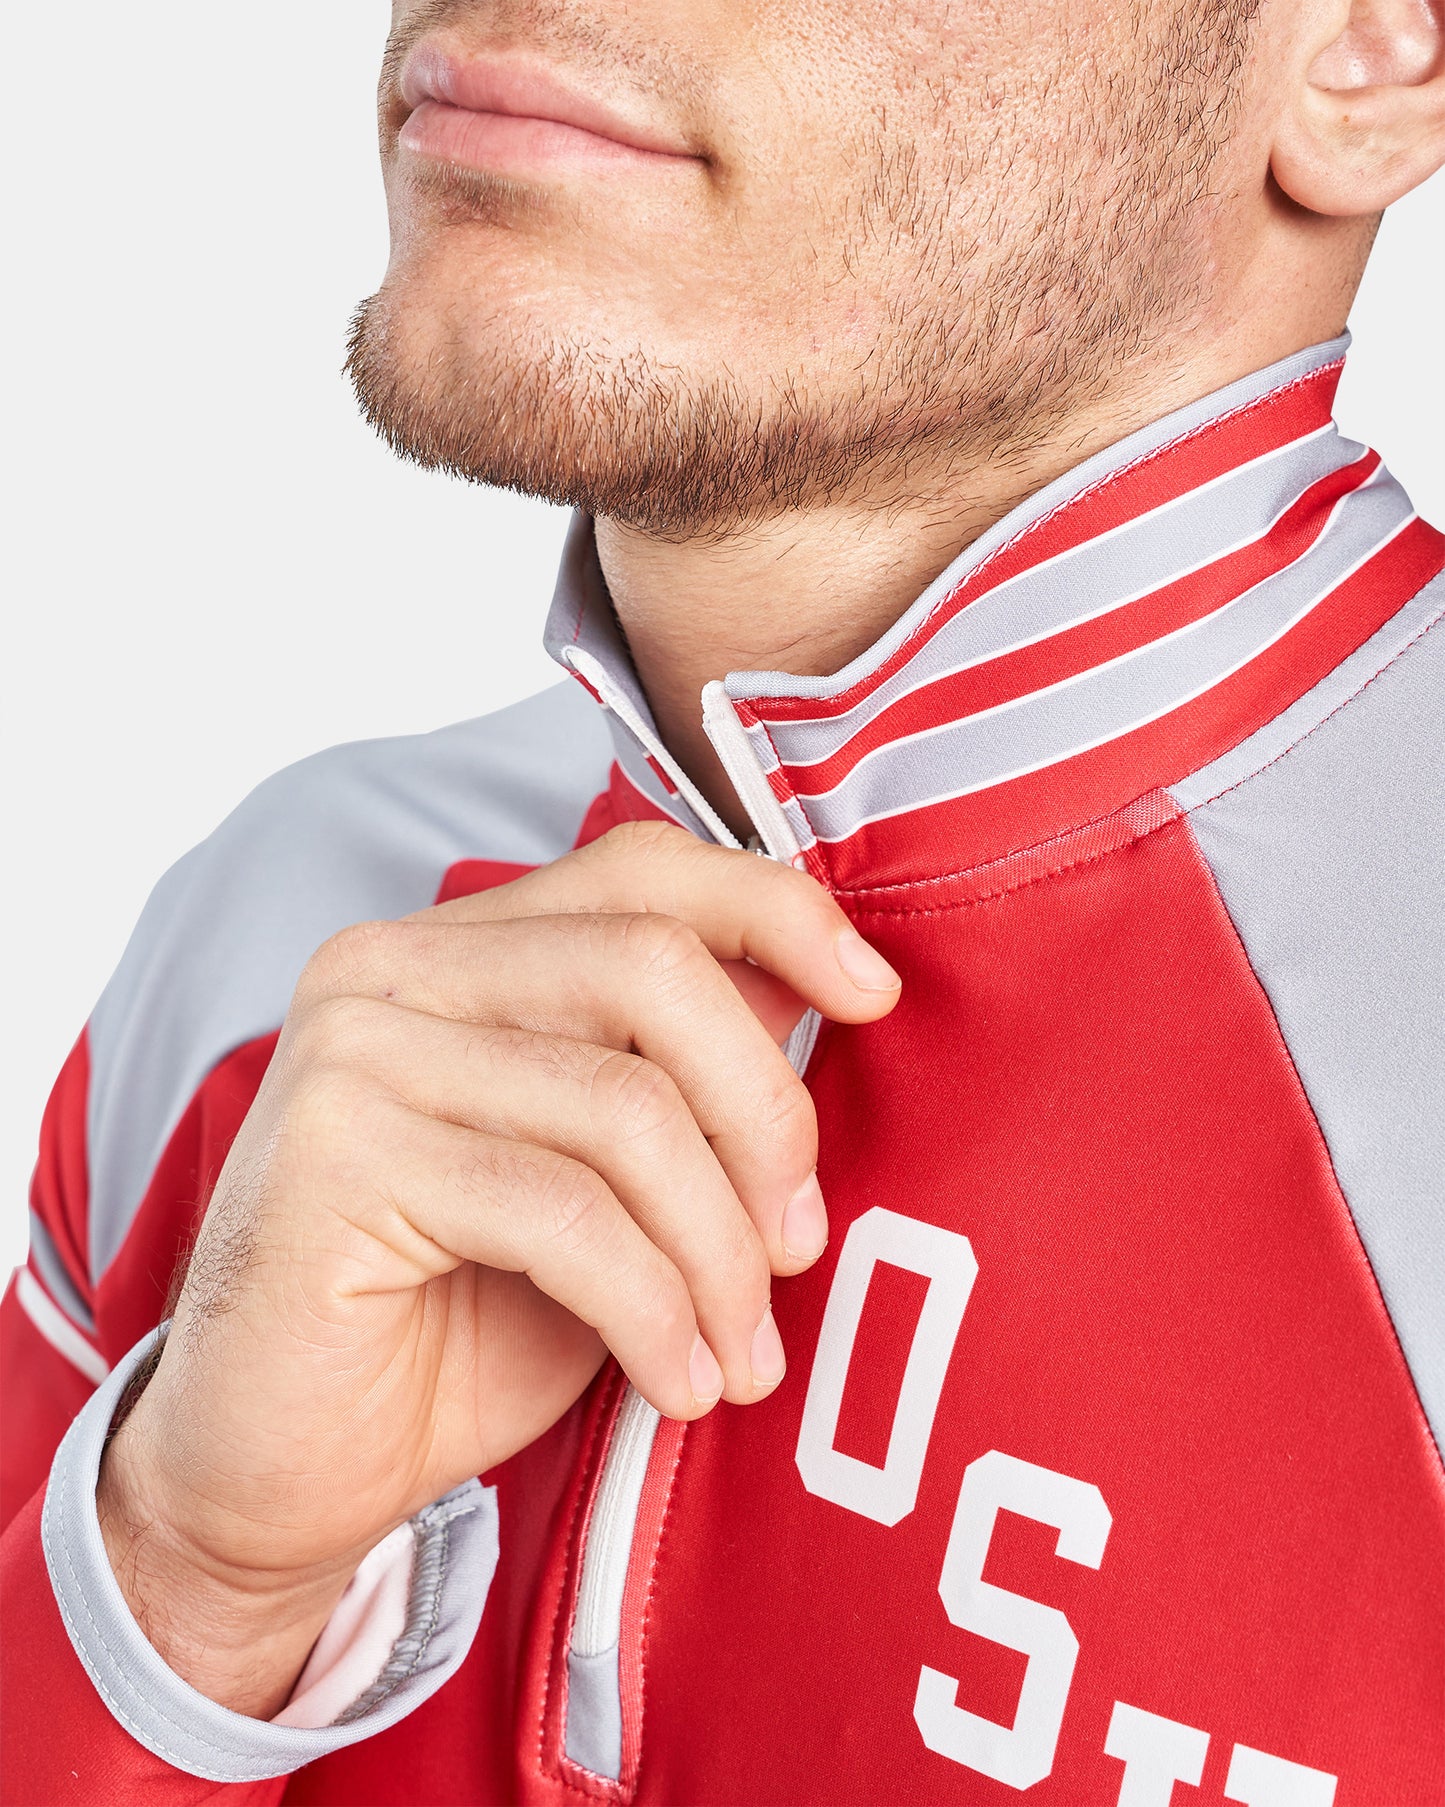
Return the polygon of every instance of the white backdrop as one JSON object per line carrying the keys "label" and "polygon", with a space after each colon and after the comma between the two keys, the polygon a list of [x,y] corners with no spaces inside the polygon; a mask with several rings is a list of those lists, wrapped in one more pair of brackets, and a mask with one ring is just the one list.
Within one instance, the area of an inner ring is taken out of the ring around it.
{"label": "white backdrop", "polygon": [[[156,877],[269,771],[341,739],[420,730],[498,707],[554,679],[537,639],[563,523],[556,510],[403,468],[361,426],[339,370],[348,313],[383,270],[386,233],[375,161],[372,89],[388,9],[382,0],[332,7],[273,4],[237,10],[149,0],[141,21],[111,0],[71,0],[64,31],[86,54],[67,58],[62,118],[53,83],[27,80],[8,94],[10,141],[7,238],[21,253],[3,298],[9,369],[6,588],[10,595],[3,722],[9,857],[3,905],[9,959],[0,1146],[0,1275],[24,1256],[24,1199],[44,1096]],[[1425,514],[1445,523],[1445,334],[1445,182],[1439,178],[1388,218],[1354,318],[1356,341],[1339,408],[1347,429],[1381,447]],[[45,71],[54,61],[54,15],[30,6],[6,21],[15,68]]]}

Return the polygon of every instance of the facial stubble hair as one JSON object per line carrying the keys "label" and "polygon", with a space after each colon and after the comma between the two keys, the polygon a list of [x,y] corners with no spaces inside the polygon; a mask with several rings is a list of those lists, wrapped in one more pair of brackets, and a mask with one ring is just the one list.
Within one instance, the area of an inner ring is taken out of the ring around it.
{"label": "facial stubble hair", "polygon": [[[516,316],[494,318],[488,334],[454,339],[446,355],[419,349],[406,294],[384,287],[356,311],[346,365],[365,416],[397,453],[421,466],[587,510],[662,538],[717,537],[792,510],[855,499],[892,507],[929,493],[940,469],[1019,459],[1060,420],[1106,393],[1112,380],[1186,319],[1209,272],[1190,218],[1211,203],[1216,152],[1226,142],[1258,0],[1227,0],[1200,13],[1185,0],[1139,68],[1102,73],[1094,105],[1076,110],[1072,131],[1028,173],[1028,232],[1019,233],[1005,146],[964,140],[946,179],[926,190],[913,146],[875,127],[858,133],[853,167],[870,171],[832,226],[841,270],[894,269],[903,276],[881,294],[883,331],[851,384],[822,393],[807,371],[779,369],[750,384],[724,363],[689,372],[642,344],[604,351]],[[520,201],[504,184],[437,171],[437,198],[479,221]]]}

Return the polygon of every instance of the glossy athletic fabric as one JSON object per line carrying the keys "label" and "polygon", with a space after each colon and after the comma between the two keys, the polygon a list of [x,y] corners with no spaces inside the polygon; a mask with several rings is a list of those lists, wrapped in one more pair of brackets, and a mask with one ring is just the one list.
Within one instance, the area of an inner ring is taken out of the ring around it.
{"label": "glossy athletic fabric", "polygon": [[[906,977],[896,1013],[867,1029],[823,1027],[809,1062],[834,1236],[816,1270],[775,1290],[791,1373],[768,1405],[658,1430],[641,1493],[617,1654],[617,1778],[568,1760],[568,1657],[584,1534],[624,1389],[611,1369],[549,1435],[495,1474],[500,1554],[471,1651],[440,1683],[362,1701],[323,1757],[287,1776],[295,1729],[237,1721],[191,1771],[157,1756],[154,1724],[129,1734],[99,1690],[97,1652],[61,1622],[67,1587],[37,1525],[50,1457],[102,1374],[157,1323],[170,1274],[262,1074],[299,965],[333,927],[500,882],[627,817],[665,814],[704,834],[711,815],[660,744],[606,606],[584,522],[571,541],[548,641],[584,683],[437,737],[337,751],[268,786],[165,881],[54,1095],[43,1135],[31,1268],[0,1307],[7,1359],[5,1588],[24,1637],[6,1639],[9,1799],[88,1802],[541,1803],[1049,1803],[1051,1807],[1236,1800],[1258,1807],[1397,1807],[1445,1800],[1445,1502],[1440,1461],[1442,1126],[1445,1101],[1438,953],[1443,912],[1441,546],[1376,460],[1328,425],[1340,346],[1321,347],[1160,423],[1042,494],[969,551],[872,652],[832,680],[733,674],[716,740],[773,853],[806,863]],[[431,1604],[443,1640],[477,1611],[484,1583],[462,1577]],[[84,1519],[85,1490],[60,1463],[45,1511]],[[170,1693],[168,1712],[201,1738],[206,1714]],[[108,1628],[123,1670],[137,1631]]]}

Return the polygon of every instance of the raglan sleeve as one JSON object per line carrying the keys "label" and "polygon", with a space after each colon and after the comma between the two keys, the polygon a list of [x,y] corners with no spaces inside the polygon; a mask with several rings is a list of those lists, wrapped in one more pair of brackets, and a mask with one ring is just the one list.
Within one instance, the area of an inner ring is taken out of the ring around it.
{"label": "raglan sleeve", "polygon": [[[200,1801],[259,1807],[282,1801],[290,1774],[340,1748],[378,1734],[422,1704],[461,1666],[477,1630],[497,1558],[495,1495],[472,1480],[418,1514],[364,1560],[283,1711],[265,1723],[229,1711],[190,1688],[147,1642],[110,1570],[94,1504],[99,1463],[118,1406],[161,1336],[169,1286],[192,1241],[211,1188],[263,1075],[297,974],[311,951],[346,921],[377,913],[365,899],[332,899],[329,918],[300,919],[256,896],[227,911],[235,871],[277,863],[277,847],[251,801],[219,847],[206,843],[162,881],[108,990],[59,1076],[44,1116],[31,1200],[29,1254],[0,1299],[0,1611],[0,1800],[8,1807],[190,1807]],[[238,933],[258,934],[274,971],[249,967]],[[282,891],[314,897],[292,870]]]}

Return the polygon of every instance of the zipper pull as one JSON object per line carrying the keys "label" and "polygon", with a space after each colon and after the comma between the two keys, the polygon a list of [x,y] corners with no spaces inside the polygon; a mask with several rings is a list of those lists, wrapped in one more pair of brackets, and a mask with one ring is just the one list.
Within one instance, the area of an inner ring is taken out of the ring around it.
{"label": "zipper pull", "polygon": [[748,844],[757,839],[763,852],[785,864],[796,865],[800,856],[800,844],[779,801],[775,796],[748,736],[722,681],[711,681],[702,691],[703,727],[756,832]]}

